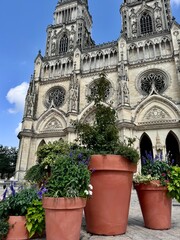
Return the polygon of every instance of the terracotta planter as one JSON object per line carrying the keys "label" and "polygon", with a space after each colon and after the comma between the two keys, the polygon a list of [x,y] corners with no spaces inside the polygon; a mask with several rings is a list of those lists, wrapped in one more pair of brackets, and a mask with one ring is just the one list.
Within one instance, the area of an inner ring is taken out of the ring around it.
{"label": "terracotta planter", "polygon": [[64,240],[79,240],[80,238],[80,234],[82,219],[83,210],[86,204],[86,199],[82,198],[57,198],[45,197],[43,200],[43,206],[45,210],[46,233],[46,236],[47,240],[63,239]]}
{"label": "terracotta planter", "polygon": [[169,229],[171,226],[171,214],[172,200],[167,195],[167,188],[160,185],[159,181],[153,181],[148,184],[135,184],[134,186],[137,192],[138,197],[141,208],[142,213],[143,215],[145,227],[152,229],[161,230]]}
{"label": "terracotta planter", "polygon": [[122,234],[126,232],[128,219],[130,199],[132,186],[132,181],[133,173],[136,172],[137,166],[131,163],[126,159],[118,155],[93,155],[91,158],[89,168],[93,170],[91,177],[91,183],[93,186],[93,194],[91,198],[87,200],[87,204],[85,208],[85,214],[87,230],[88,232],[101,235],[117,235]]}
{"label": "terracotta planter", "polygon": [[26,220],[25,216],[10,216],[8,221],[10,225],[10,227],[6,240],[24,240],[28,239],[28,232],[26,228]]}

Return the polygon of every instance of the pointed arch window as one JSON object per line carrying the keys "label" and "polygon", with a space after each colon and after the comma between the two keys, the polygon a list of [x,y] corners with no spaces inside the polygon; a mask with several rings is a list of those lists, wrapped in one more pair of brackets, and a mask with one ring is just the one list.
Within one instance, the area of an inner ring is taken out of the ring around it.
{"label": "pointed arch window", "polygon": [[68,38],[66,34],[64,34],[60,40],[59,49],[59,53],[66,53],[68,50]]}
{"label": "pointed arch window", "polygon": [[144,34],[149,33],[153,31],[152,24],[152,19],[150,15],[146,12],[145,11],[141,17],[140,22],[141,30],[141,34]]}

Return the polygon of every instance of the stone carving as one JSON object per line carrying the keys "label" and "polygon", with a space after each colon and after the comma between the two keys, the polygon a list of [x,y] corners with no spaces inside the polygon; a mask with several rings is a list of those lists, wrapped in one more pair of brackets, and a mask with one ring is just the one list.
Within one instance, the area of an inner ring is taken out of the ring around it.
{"label": "stone carving", "polygon": [[162,26],[161,13],[161,9],[158,4],[158,2],[155,2],[154,15],[155,19],[155,23],[156,29],[158,32],[162,30]]}
{"label": "stone carving", "polygon": [[148,121],[150,121],[155,120],[153,121],[161,120],[170,119],[170,115],[166,112],[160,108],[156,107],[154,107],[150,109],[151,110],[147,112],[144,117],[143,120]]}
{"label": "stone carving", "polygon": [[33,77],[34,77],[32,74],[31,78],[31,82],[30,82],[26,98],[25,105],[25,111],[24,115],[27,117],[33,117],[34,106],[35,98],[35,90],[34,81]]}
{"label": "stone carving", "polygon": [[123,53],[121,56],[121,61],[122,61],[120,66],[119,67],[119,71],[118,76],[119,74],[118,83],[119,81],[118,86],[119,84],[118,89],[118,105],[125,105],[129,104],[129,91],[127,83],[128,81],[127,72],[126,72],[123,60]]}
{"label": "stone carving", "polygon": [[55,29],[51,40],[51,54],[54,55],[56,51],[56,45],[57,37],[57,33]]}
{"label": "stone carving", "polygon": [[127,86],[127,82],[124,82],[123,91],[123,98],[124,104],[129,104],[129,90]]}
{"label": "stone carving", "polygon": [[62,124],[55,118],[53,118],[45,125],[44,130],[55,130],[61,128],[63,128]]}
{"label": "stone carving", "polygon": [[78,112],[78,106],[79,90],[79,86],[77,76],[75,72],[75,71],[74,69],[74,73],[71,77],[70,83],[69,96],[69,102],[68,109],[71,113],[72,111],[74,112]]}
{"label": "stone carving", "polygon": [[133,8],[131,10],[130,21],[131,21],[132,35],[135,36],[137,32],[137,22],[136,15]]}

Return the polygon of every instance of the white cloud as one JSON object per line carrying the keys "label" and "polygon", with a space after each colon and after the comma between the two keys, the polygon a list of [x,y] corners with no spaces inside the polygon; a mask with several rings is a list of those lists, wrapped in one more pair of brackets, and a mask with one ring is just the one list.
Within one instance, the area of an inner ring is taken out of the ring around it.
{"label": "white cloud", "polygon": [[17,136],[19,132],[20,132],[22,128],[22,123],[19,123],[17,128],[15,129],[15,133]]}
{"label": "white cloud", "polygon": [[13,113],[13,114],[15,113],[22,112],[24,108],[25,99],[29,84],[27,82],[23,82],[23,83],[15,87],[10,89],[8,92],[6,97],[8,101],[12,104],[14,104],[14,107],[9,109],[8,108],[9,113]]}
{"label": "white cloud", "polygon": [[180,5],[180,0],[172,0],[171,3],[176,5]]}

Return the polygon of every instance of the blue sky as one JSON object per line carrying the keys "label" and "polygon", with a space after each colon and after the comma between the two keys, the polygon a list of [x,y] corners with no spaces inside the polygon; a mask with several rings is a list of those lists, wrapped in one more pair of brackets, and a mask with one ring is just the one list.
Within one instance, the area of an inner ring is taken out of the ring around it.
{"label": "blue sky", "polygon": [[[31,75],[33,72],[34,64],[34,60],[39,50],[44,54],[46,39],[46,27],[53,22],[53,13],[58,0],[0,0],[0,6],[1,12],[0,16],[1,28],[0,51],[0,132],[0,144],[7,146],[11,146],[18,147],[19,141],[17,137],[17,133],[21,122],[23,114],[24,100]],[[92,36],[97,44],[114,40],[118,38],[120,34],[121,26],[119,10],[122,0],[89,0],[89,9],[93,19],[93,23]],[[176,18],[176,21],[180,23],[180,0],[173,0],[171,2],[173,14]]]}

